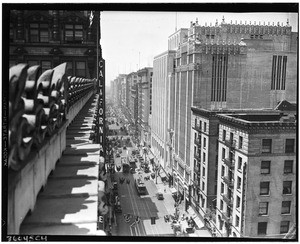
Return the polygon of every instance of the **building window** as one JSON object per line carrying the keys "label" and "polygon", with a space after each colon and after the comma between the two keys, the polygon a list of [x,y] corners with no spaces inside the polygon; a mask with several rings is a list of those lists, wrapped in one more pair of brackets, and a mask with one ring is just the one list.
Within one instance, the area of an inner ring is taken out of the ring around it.
{"label": "building window", "polygon": [[237,189],[240,190],[241,188],[241,179],[238,175],[237,177]]}
{"label": "building window", "polygon": [[205,184],[206,183],[202,182],[202,191],[206,190],[205,189]]}
{"label": "building window", "polygon": [[224,176],[225,174],[225,168],[222,164],[221,172],[221,176]]}
{"label": "building window", "polygon": [[206,161],[206,154],[207,153],[203,152],[203,160],[202,158],[204,164]]}
{"label": "building window", "polygon": [[202,129],[202,121],[200,119],[200,132]]}
{"label": "building window", "polygon": [[291,194],[292,192],[292,181],[284,181],[283,184],[283,194]]}
{"label": "building window", "polygon": [[242,166],[242,158],[238,156],[238,169],[241,170]]}
{"label": "building window", "polygon": [[205,177],[205,168],[203,166],[202,171],[202,176]]}
{"label": "building window", "polygon": [[233,143],[233,136],[234,136],[232,132],[230,132],[230,143]]}
{"label": "building window", "polygon": [[271,83],[271,90],[285,90],[286,76],[286,70],[287,56],[278,56],[274,55],[273,58],[272,66]]}
{"label": "building window", "polygon": [[9,35],[10,39],[10,42],[13,42],[14,38],[14,28],[13,23],[10,23],[10,31]]}
{"label": "building window", "polygon": [[82,43],[83,37],[83,25],[73,24],[66,24],[65,27],[65,42],[70,43]]}
{"label": "building window", "polygon": [[197,118],[195,118],[195,127],[197,127]]}
{"label": "building window", "polygon": [[281,221],[280,228],[280,234],[283,234],[288,232],[289,230],[289,223],[291,222],[287,221]]}
{"label": "building window", "polygon": [[260,185],[260,195],[269,195],[269,183],[271,182],[261,182]]}
{"label": "building window", "polygon": [[268,202],[260,202],[259,205],[259,215],[268,215]]}
{"label": "building window", "polygon": [[206,132],[206,128],[207,124],[208,123],[204,122],[204,132]]}
{"label": "building window", "polygon": [[237,209],[240,208],[240,198],[238,195],[236,198],[236,207]]}
{"label": "building window", "polygon": [[220,210],[223,210],[224,205],[223,200],[220,200]]}
{"label": "building window", "polygon": [[203,140],[204,138],[203,143],[203,148],[206,148],[206,138],[204,136]]}
{"label": "building window", "polygon": [[242,149],[243,141],[243,137],[241,136],[239,136],[239,149]]}
{"label": "building window", "polygon": [[212,58],[212,78],[211,101],[215,101],[218,102],[222,101],[226,101],[227,89],[227,80],[228,60],[228,55],[214,54]]}
{"label": "building window", "polygon": [[221,194],[225,193],[224,192],[224,185],[225,184],[221,183]]}
{"label": "building window", "polygon": [[75,72],[77,77],[86,77],[86,69],[85,62],[76,62],[76,68]]}
{"label": "building window", "polygon": [[285,174],[292,173],[293,171],[293,160],[285,160],[284,163],[284,172]]}
{"label": "building window", "polygon": [[261,174],[270,174],[270,165],[271,161],[262,161],[261,164]]}
{"label": "building window", "polygon": [[271,153],[272,147],[272,139],[262,139],[262,153]]}
{"label": "building window", "polygon": [[235,225],[237,228],[239,225],[240,219],[236,214],[236,218]]}
{"label": "building window", "polygon": [[258,225],[258,235],[266,235],[267,231],[267,222],[259,222]]}
{"label": "building window", "polygon": [[37,65],[39,65],[39,61],[33,60],[28,60],[27,63],[29,66],[29,67]]}
{"label": "building window", "polygon": [[222,159],[225,159],[225,152],[226,152],[224,147],[223,149],[222,147]]}
{"label": "building window", "polygon": [[226,139],[226,130],[223,130],[223,136],[222,140],[225,141]]}
{"label": "building window", "polygon": [[282,208],[281,213],[284,214],[290,214],[290,211],[291,201],[283,201],[282,204]]}
{"label": "building window", "polygon": [[41,61],[41,71],[42,73],[46,71],[47,70],[51,69],[51,61]]}
{"label": "building window", "polygon": [[295,141],[294,139],[286,139],[285,149],[285,153],[294,153],[294,149]]}
{"label": "building window", "polygon": [[38,42],[45,43],[49,42],[49,25],[45,23],[31,23],[29,26],[29,38],[30,42]]}
{"label": "building window", "polygon": [[205,204],[205,200],[206,199],[202,198],[202,208],[204,208]]}

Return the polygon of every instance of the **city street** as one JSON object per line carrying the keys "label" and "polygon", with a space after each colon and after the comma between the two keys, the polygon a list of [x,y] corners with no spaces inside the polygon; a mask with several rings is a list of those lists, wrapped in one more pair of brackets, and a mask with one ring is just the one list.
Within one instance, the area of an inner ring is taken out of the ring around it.
{"label": "city street", "polygon": [[[164,215],[168,214],[167,208],[171,208],[169,207],[170,201],[166,202],[163,200],[159,200],[156,198],[157,188],[153,180],[145,181],[146,189],[147,187],[148,194],[144,196],[138,196],[137,191],[134,184],[134,179],[138,176],[130,174],[116,173],[115,179],[118,180],[119,177],[123,177],[130,180],[130,185],[125,182],[122,184],[118,184],[119,188],[119,195],[122,208],[122,214],[117,214],[117,236],[154,236],[173,235],[173,231],[169,223],[165,223],[164,219]],[[130,214],[134,216],[129,223],[126,223],[123,214]],[[139,216],[141,220],[139,224],[134,225],[132,228],[131,225],[134,221],[136,216]],[[155,217],[156,221],[155,225],[151,225],[151,217]]]}

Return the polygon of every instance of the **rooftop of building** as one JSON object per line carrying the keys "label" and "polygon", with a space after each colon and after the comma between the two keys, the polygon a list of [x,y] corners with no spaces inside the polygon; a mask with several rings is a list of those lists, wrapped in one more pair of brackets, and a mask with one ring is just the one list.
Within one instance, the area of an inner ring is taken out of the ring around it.
{"label": "rooftop of building", "polygon": [[230,20],[230,23],[225,21],[225,19],[223,15],[222,22],[219,22],[217,18],[215,24],[211,23],[208,25],[206,21],[204,25],[199,24],[198,19],[197,17],[195,22],[191,21],[190,24],[190,28],[197,27],[213,27],[232,26],[256,26],[254,27],[263,26],[282,27],[287,27],[291,28],[290,23],[289,25],[289,20],[288,18],[285,24],[284,23],[276,22],[278,23],[272,22],[273,23],[267,22],[255,21],[253,22],[249,21],[248,24],[246,20],[243,24],[242,21],[239,21],[239,24],[237,20],[236,19],[233,23],[233,20]]}
{"label": "rooftop of building", "polygon": [[225,114],[220,114],[216,115],[219,119],[221,123],[233,125],[240,128],[244,129],[248,131],[254,131],[258,133],[262,130],[267,131],[277,130],[278,132],[281,130],[296,130],[296,125],[297,123],[295,114],[286,114],[282,112],[274,112],[273,114],[269,113],[270,114],[266,114],[258,113],[259,114],[251,113]]}
{"label": "rooftop of building", "polygon": [[169,50],[165,51],[155,56],[154,55],[154,60],[158,58],[160,58],[167,55],[171,53],[175,54],[177,52],[174,50]]}
{"label": "rooftop of building", "polygon": [[181,28],[175,31],[175,32],[170,35],[169,35],[168,39],[169,38],[175,35],[180,32],[187,32],[188,30],[188,28]]}

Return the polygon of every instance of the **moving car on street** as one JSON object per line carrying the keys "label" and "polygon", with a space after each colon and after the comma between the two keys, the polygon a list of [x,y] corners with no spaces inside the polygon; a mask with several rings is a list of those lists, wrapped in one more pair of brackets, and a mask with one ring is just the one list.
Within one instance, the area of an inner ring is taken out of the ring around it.
{"label": "moving car on street", "polygon": [[141,179],[135,179],[135,184],[137,191],[139,195],[146,195],[147,193],[146,187],[144,183]]}

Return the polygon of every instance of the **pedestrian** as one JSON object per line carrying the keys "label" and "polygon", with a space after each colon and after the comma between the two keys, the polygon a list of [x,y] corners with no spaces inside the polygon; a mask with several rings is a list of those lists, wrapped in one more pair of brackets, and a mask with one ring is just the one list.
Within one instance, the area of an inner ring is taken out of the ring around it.
{"label": "pedestrian", "polygon": [[166,188],[164,188],[164,192],[166,193]]}
{"label": "pedestrian", "polygon": [[128,178],[126,182],[128,183],[126,184],[130,184],[130,180]]}

